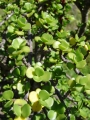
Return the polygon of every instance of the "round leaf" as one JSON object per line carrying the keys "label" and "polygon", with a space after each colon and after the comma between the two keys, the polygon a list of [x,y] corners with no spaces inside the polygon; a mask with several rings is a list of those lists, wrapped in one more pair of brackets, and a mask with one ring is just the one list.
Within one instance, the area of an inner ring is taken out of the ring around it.
{"label": "round leaf", "polygon": [[26,46],[24,46],[21,50],[23,51],[21,52],[28,53],[30,52],[30,47]]}
{"label": "round leaf", "polygon": [[16,49],[19,49],[20,46],[25,40],[20,37],[19,37],[15,39],[14,39],[12,43],[12,47]]}
{"label": "round leaf", "polygon": [[12,43],[13,48],[18,49],[19,47],[19,43],[17,39],[14,39]]}
{"label": "round leaf", "polygon": [[17,89],[19,92],[19,94],[24,92],[23,88],[24,90],[24,85],[23,84],[19,82],[17,85]]}
{"label": "round leaf", "polygon": [[55,111],[51,110],[48,112],[48,118],[51,120],[56,120],[57,113]]}
{"label": "round leaf", "polygon": [[24,27],[21,28],[26,31],[31,29],[31,27],[30,23],[26,23]]}
{"label": "round leaf", "polygon": [[39,97],[41,100],[45,100],[49,98],[50,95],[49,94],[46,90],[41,90],[39,93]]}
{"label": "round leaf", "polygon": [[17,116],[21,116],[21,106],[20,106],[16,104],[14,104],[13,109],[15,115]]}
{"label": "round leaf", "polygon": [[37,82],[41,82],[42,81],[41,77],[35,76],[33,76],[34,81]]}
{"label": "round leaf", "polygon": [[54,50],[55,49],[58,49],[60,44],[60,42],[59,41],[55,41],[53,45]]}
{"label": "round leaf", "polygon": [[76,67],[78,68],[82,68],[85,67],[86,63],[86,60],[82,60],[82,61],[76,63]]}
{"label": "round leaf", "polygon": [[17,117],[13,120],[27,120],[27,118],[24,118],[20,116],[21,117]]}
{"label": "round leaf", "polygon": [[8,100],[12,99],[14,95],[13,91],[9,90],[8,90],[4,92],[3,93],[3,98],[7,100]]}
{"label": "round leaf", "polygon": [[6,108],[10,107],[13,103],[13,100],[11,100],[7,102],[6,103],[4,106]]}
{"label": "round leaf", "polygon": [[52,106],[54,102],[53,98],[49,97],[49,98],[45,100],[45,103],[48,105],[45,107],[50,107],[48,108],[52,107]]}
{"label": "round leaf", "polygon": [[25,100],[21,99],[16,99],[14,103],[15,104],[22,106],[25,104],[27,104],[27,102]]}
{"label": "round leaf", "polygon": [[26,19],[23,17],[19,17],[17,21],[17,22],[19,26],[20,27],[24,27],[26,23]]}
{"label": "round leaf", "polygon": [[51,73],[47,71],[45,71],[43,76],[40,77],[41,80],[46,82],[50,80],[51,78]]}
{"label": "round leaf", "polygon": [[23,117],[25,118],[29,116],[31,112],[31,108],[29,104],[24,104],[26,105],[22,106],[21,110],[22,114],[22,118]]}
{"label": "round leaf", "polygon": [[85,86],[85,89],[90,90],[90,74],[86,75],[88,76],[82,76],[84,77],[80,78],[79,82],[80,84]]}
{"label": "round leaf", "polygon": [[14,31],[14,27],[12,26],[8,26],[7,30],[8,28],[8,32],[13,33]]}
{"label": "round leaf", "polygon": [[42,106],[39,101],[35,101],[37,102],[34,102],[32,106],[32,110],[35,112],[38,112],[42,110]]}
{"label": "round leaf", "polygon": [[33,78],[34,68],[33,67],[29,67],[26,71],[26,76],[29,78]]}
{"label": "round leaf", "polygon": [[44,71],[42,67],[37,66],[36,68],[35,66],[35,74],[38,76],[42,76],[44,73]]}
{"label": "round leaf", "polygon": [[30,102],[34,103],[35,102],[39,100],[38,95],[36,91],[31,91],[29,94],[29,98]]}

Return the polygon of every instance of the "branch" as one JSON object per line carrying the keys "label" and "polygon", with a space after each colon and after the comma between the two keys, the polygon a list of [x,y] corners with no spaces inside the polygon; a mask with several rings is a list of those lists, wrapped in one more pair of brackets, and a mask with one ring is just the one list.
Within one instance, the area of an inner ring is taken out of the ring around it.
{"label": "branch", "polygon": [[7,15],[5,19],[1,22],[0,23],[0,28],[11,16],[15,13],[11,12],[11,14]]}
{"label": "branch", "polygon": [[23,58],[23,62],[27,68],[28,67],[31,65],[26,61],[26,58]]}
{"label": "branch", "polygon": [[64,94],[63,99],[67,98],[67,96],[72,92],[69,90]]}
{"label": "branch", "polygon": [[81,13],[81,18],[82,16],[81,20],[81,24],[82,24],[80,28],[79,30],[78,28],[78,36],[81,37],[85,32],[85,30],[87,26],[88,12],[88,11],[90,7],[90,0],[84,0],[81,2],[78,0],[77,0],[74,2],[76,6],[77,6]]}
{"label": "branch", "polygon": [[69,113],[70,115],[69,110],[66,105],[63,98],[60,93],[61,92],[57,90],[59,89],[55,88],[55,92],[59,99],[66,109],[67,119],[67,120],[71,120],[70,119]]}
{"label": "branch", "polygon": [[66,77],[69,79],[73,78],[68,74],[66,72]]}
{"label": "branch", "polygon": [[32,35],[29,29],[28,34],[28,45],[30,48],[30,53],[28,54],[28,58],[27,63],[28,61],[29,66],[32,65],[32,60],[33,48]]}
{"label": "branch", "polygon": [[85,9],[81,11],[81,17],[82,15],[81,22],[82,24],[79,30],[78,35],[80,37],[84,34],[87,26],[88,14],[88,8],[85,8]]}
{"label": "branch", "polygon": [[82,10],[82,6],[78,0],[74,2],[76,6],[77,6],[80,11]]}
{"label": "branch", "polygon": [[76,74],[84,76],[76,67],[74,70]]}
{"label": "branch", "polygon": [[67,96],[67,100],[68,99],[76,105],[77,105],[77,102],[73,101],[75,100],[69,96]]}

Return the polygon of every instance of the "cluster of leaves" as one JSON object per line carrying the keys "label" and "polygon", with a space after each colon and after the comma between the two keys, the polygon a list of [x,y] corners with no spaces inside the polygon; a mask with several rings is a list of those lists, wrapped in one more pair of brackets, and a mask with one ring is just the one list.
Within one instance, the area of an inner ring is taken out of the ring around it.
{"label": "cluster of leaves", "polygon": [[[1,106],[0,118],[7,120],[26,120],[30,119],[35,120],[83,120],[87,119],[88,120],[90,119],[90,74],[88,66],[89,62],[87,58],[90,52],[90,48],[89,39],[90,39],[89,32],[89,21],[88,26],[86,30],[84,29],[86,24],[84,23],[80,26],[78,26],[78,30],[74,31],[69,31],[65,29],[70,22],[75,19],[69,12],[71,9],[71,4],[75,3],[79,9],[79,5],[81,12],[86,7],[83,7],[87,2],[79,0],[80,1],[74,0],[50,0],[52,1],[44,0],[8,0],[10,1],[5,0],[1,0],[0,5],[2,13],[0,16],[0,108]],[[30,97],[32,91],[36,92],[34,91],[39,87],[40,91],[36,96]],[[33,103],[30,101],[36,101]],[[89,0],[88,3],[90,4]]]}

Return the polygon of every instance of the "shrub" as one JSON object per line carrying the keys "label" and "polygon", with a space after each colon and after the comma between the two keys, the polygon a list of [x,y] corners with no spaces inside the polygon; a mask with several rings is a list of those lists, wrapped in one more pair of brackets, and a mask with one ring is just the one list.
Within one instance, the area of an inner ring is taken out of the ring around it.
{"label": "shrub", "polygon": [[[1,0],[0,3],[1,10],[0,21],[0,109],[1,107],[0,118],[3,120],[30,120],[28,119],[37,120],[90,120],[90,101],[89,103],[90,96],[90,74],[89,65],[90,67],[89,58],[90,48],[89,41],[90,37],[89,33],[90,23],[87,17],[88,12],[90,5],[90,0],[50,0],[52,1],[46,0],[8,0],[10,1]],[[70,12],[73,6],[72,3],[75,4],[80,11],[81,15],[81,23],[74,17],[75,15],[71,15]],[[73,21],[78,21],[77,29],[72,30],[72,26],[69,26],[70,30],[66,27]]]}

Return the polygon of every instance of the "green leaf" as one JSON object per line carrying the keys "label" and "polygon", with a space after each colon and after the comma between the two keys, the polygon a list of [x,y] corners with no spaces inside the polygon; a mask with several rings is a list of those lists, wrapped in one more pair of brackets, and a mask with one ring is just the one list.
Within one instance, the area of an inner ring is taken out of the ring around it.
{"label": "green leaf", "polygon": [[45,43],[49,45],[50,45],[54,43],[53,36],[52,35],[48,33],[44,33],[41,37],[41,40]]}
{"label": "green leaf", "polygon": [[12,43],[12,47],[16,49],[20,48],[19,47],[19,43],[17,39],[14,39]]}
{"label": "green leaf", "polygon": [[5,103],[4,107],[6,108],[11,107],[12,103],[13,105],[13,100],[9,100],[9,101]]}
{"label": "green leaf", "polygon": [[84,60],[77,62],[76,65],[77,68],[81,68],[85,67],[86,63],[86,60]]}
{"label": "green leaf", "polygon": [[[18,60],[16,61],[21,61],[24,57],[25,56],[21,54],[19,55],[18,55],[16,59]],[[20,75],[21,75],[21,74],[20,73]]]}
{"label": "green leaf", "polygon": [[53,98],[49,97],[49,98],[45,100],[41,100],[41,98],[39,101],[41,105],[48,108],[49,110],[53,105],[54,101]]}
{"label": "green leaf", "polygon": [[30,47],[26,46],[24,46],[21,48],[22,52],[27,53],[31,52],[30,51]]}
{"label": "green leaf", "polygon": [[53,48],[56,49],[58,49],[60,44],[60,42],[59,41],[55,41],[53,44]]}
{"label": "green leaf", "polygon": [[49,81],[51,78],[51,73],[47,71],[46,72],[45,70],[44,75],[40,76],[40,79],[45,82]]}
{"label": "green leaf", "polygon": [[48,112],[48,118],[51,120],[56,120],[57,113],[55,111],[51,110],[49,111]]}
{"label": "green leaf", "polygon": [[11,20],[14,22],[18,21],[17,20],[17,16],[16,15],[12,15],[14,16],[11,16]]}
{"label": "green leaf", "polygon": [[20,45],[20,49],[24,46],[25,46],[27,42],[25,41],[27,40],[23,40],[23,41]]}
{"label": "green leaf", "polygon": [[43,19],[49,18],[50,16],[47,12],[43,12],[42,10],[41,14]]}
{"label": "green leaf", "polygon": [[26,2],[24,6],[24,7],[28,13],[29,10],[30,12],[32,5],[31,7],[31,3],[27,2]]}
{"label": "green leaf", "polygon": [[25,88],[25,91],[29,91],[31,87],[29,80],[26,84],[25,82],[24,90]]}
{"label": "green leaf", "polygon": [[20,106],[24,106],[22,105],[26,104],[28,103],[23,99],[16,99],[14,102],[14,104],[16,104]]}
{"label": "green leaf", "polygon": [[33,78],[34,74],[33,74],[35,70],[33,67],[29,67],[26,71],[26,76],[29,78]]}
{"label": "green leaf", "polygon": [[25,35],[24,34],[24,32],[22,31],[15,31],[15,34],[21,36]]}
{"label": "green leaf", "polygon": [[86,38],[87,37],[83,36],[79,39],[79,42],[81,42],[85,40]]}
{"label": "green leaf", "polygon": [[24,27],[26,23],[27,22],[25,17],[19,17],[17,21],[17,23],[19,26],[20,27]]}
{"label": "green leaf", "polygon": [[26,23],[24,27],[21,28],[26,31],[31,30],[31,24],[30,23]]}
{"label": "green leaf", "polygon": [[9,31],[7,32],[13,33],[14,31],[14,27],[10,25],[11,26],[8,26],[7,30]]}
{"label": "green leaf", "polygon": [[35,74],[40,77],[40,76],[44,75],[44,71],[42,67],[36,66],[35,69]]}
{"label": "green leaf", "polygon": [[75,54],[70,52],[69,54],[68,52],[68,55],[69,59],[74,60],[76,56]]}
{"label": "green leaf", "polygon": [[37,37],[36,35],[35,40],[37,42],[41,41],[41,39],[38,35]]}
{"label": "green leaf", "polygon": [[37,82],[41,82],[43,80],[38,76],[33,76],[34,81]]}
{"label": "green leaf", "polygon": [[65,106],[61,103],[58,104],[55,100],[54,103],[52,107],[52,110],[56,111],[58,114],[64,114],[65,110]]}
{"label": "green leaf", "polygon": [[68,83],[70,87],[71,88],[75,86],[76,85],[76,81],[74,80],[69,80]]}
{"label": "green leaf", "polygon": [[14,95],[13,91],[9,90],[5,91],[4,91],[2,95],[4,99],[9,100],[13,98],[14,96]]}
{"label": "green leaf", "polygon": [[77,62],[82,61],[84,57],[80,50],[78,48],[76,51],[75,49],[75,54],[76,56],[74,60],[76,61],[74,62]]}
{"label": "green leaf", "polygon": [[23,105],[21,109],[22,117],[27,118],[29,116],[31,112],[31,108],[29,104],[24,104],[26,105]]}
{"label": "green leaf", "polygon": [[25,76],[26,70],[27,69],[26,66],[22,65],[24,66],[20,66],[20,70],[19,68],[20,72],[20,76]]}
{"label": "green leaf", "polygon": [[85,93],[88,95],[90,95],[90,90],[85,90]]}
{"label": "green leaf", "polygon": [[74,115],[72,114],[70,114],[70,120],[76,120]]}
{"label": "green leaf", "polygon": [[33,117],[33,120],[44,120],[45,118],[44,114],[39,114],[41,113],[37,114]]}
{"label": "green leaf", "polygon": [[85,89],[90,90],[90,74],[86,75],[88,76],[83,76],[83,77],[79,79],[79,82],[80,84],[85,86]]}
{"label": "green leaf", "polygon": [[13,46],[9,46],[8,49],[9,54],[11,54],[15,51],[16,51],[15,47],[14,49]]}
{"label": "green leaf", "polygon": [[25,40],[20,37],[19,37],[15,39],[14,39],[12,43],[12,47],[16,49],[19,49],[20,46]]}
{"label": "green leaf", "polygon": [[49,94],[46,90],[41,90],[39,93],[39,97],[41,100],[45,100],[49,98],[50,95]]}
{"label": "green leaf", "polygon": [[75,86],[75,90],[79,92],[85,91],[84,90],[84,86],[80,84],[76,84]]}
{"label": "green leaf", "polygon": [[81,117],[82,116],[85,120],[88,116],[87,112],[85,108],[81,108],[83,109],[79,109]]}
{"label": "green leaf", "polygon": [[19,76],[20,75],[20,71],[19,68],[15,68],[12,73],[14,76]]}
{"label": "green leaf", "polygon": [[69,51],[70,47],[69,49],[69,44],[66,40],[62,39],[64,40],[60,40],[61,45],[60,43],[59,48],[60,49],[63,51]]}
{"label": "green leaf", "polygon": [[66,120],[66,118],[65,114],[58,114],[56,120]]}
{"label": "green leaf", "polygon": [[24,92],[24,85],[23,84],[19,82],[18,84],[17,82],[17,90],[19,91],[19,95],[20,94]]}
{"label": "green leaf", "polygon": [[65,38],[69,36],[71,34],[67,31],[60,30],[62,31],[60,32],[58,31],[56,35],[61,39],[61,38]]}
{"label": "green leaf", "polygon": [[53,87],[52,85],[48,83],[49,84],[47,84],[43,86],[42,85],[42,90],[47,90],[50,94],[51,96],[55,91],[54,85]]}
{"label": "green leaf", "polygon": [[49,97],[49,98],[45,100],[46,105],[47,103],[46,107],[51,108],[54,102],[53,98]]}
{"label": "green leaf", "polygon": [[13,109],[15,115],[19,117],[20,115],[21,117],[21,106],[17,105],[18,104],[14,104]]}

